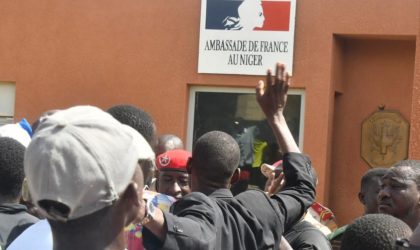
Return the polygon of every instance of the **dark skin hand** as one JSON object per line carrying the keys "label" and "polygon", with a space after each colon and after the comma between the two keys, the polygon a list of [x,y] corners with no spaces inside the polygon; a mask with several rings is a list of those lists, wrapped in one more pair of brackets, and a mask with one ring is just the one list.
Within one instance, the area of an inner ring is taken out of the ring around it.
{"label": "dark skin hand", "polygon": [[275,75],[273,78],[271,70],[268,70],[265,82],[261,80],[258,84],[256,90],[257,100],[261,108],[265,114],[270,125],[277,139],[279,146],[283,153],[290,152],[301,152],[295,142],[291,133],[287,126],[283,113],[287,100],[287,94],[291,81],[291,77],[288,72],[286,72],[284,64],[278,63],[276,66]]}
{"label": "dark skin hand", "polygon": [[265,192],[270,196],[277,193],[283,188],[285,184],[284,174],[282,171],[276,178],[276,173],[274,172],[272,172],[266,182],[265,188]]}

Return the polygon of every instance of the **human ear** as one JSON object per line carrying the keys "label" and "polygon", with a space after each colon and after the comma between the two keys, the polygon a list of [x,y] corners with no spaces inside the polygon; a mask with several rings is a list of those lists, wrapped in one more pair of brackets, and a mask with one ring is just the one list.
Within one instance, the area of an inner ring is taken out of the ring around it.
{"label": "human ear", "polygon": [[234,172],[231,178],[231,183],[232,185],[236,183],[240,180],[240,175],[241,171],[238,167]]}
{"label": "human ear", "polygon": [[364,194],[361,192],[359,192],[358,195],[359,201],[364,205],[365,205]]}
{"label": "human ear", "polygon": [[139,186],[135,183],[131,181],[121,196],[120,201],[122,210],[125,214],[125,221],[124,223],[126,227],[128,225],[137,218],[140,209],[142,196],[142,190],[139,190]]}

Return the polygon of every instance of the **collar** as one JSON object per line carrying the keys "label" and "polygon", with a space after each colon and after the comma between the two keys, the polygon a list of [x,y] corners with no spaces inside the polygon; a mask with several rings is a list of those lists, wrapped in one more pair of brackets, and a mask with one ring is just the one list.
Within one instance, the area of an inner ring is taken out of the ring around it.
{"label": "collar", "polygon": [[223,189],[218,189],[212,192],[209,196],[209,197],[216,198],[233,198],[233,196],[232,192],[228,189],[221,188]]}
{"label": "collar", "polygon": [[21,204],[15,203],[3,203],[1,204],[0,205],[0,213],[7,214],[14,214],[22,212],[26,212],[27,211],[27,207]]}

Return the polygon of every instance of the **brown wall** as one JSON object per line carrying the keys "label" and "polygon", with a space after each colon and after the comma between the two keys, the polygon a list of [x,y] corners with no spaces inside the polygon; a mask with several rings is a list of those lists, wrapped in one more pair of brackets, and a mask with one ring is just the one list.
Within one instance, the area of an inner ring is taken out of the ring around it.
{"label": "brown wall", "polygon": [[[410,133],[409,154],[409,158],[414,159],[420,159],[420,122],[418,122],[420,119],[420,87],[419,89],[420,83],[420,37],[419,39],[420,31],[420,24],[418,27],[418,31],[416,43],[416,47],[414,76],[412,94],[411,115],[410,126]],[[420,21],[420,14],[418,20]]]}
{"label": "brown wall", "polygon": [[330,193],[330,207],[334,209],[339,222],[348,222],[353,218],[360,215],[362,206],[356,198],[359,190],[361,176],[371,167],[360,157],[361,134],[361,124],[372,113],[377,111],[379,105],[385,105],[387,110],[398,110],[406,120],[410,120],[411,108],[411,95],[414,71],[415,41],[404,41],[369,39],[351,39],[341,38],[341,49],[343,54],[341,76],[343,80],[341,92],[336,94],[335,101],[331,170],[331,186],[335,188]]}
{"label": "brown wall", "polygon": [[[149,1],[139,0],[116,1],[106,0],[39,1],[33,0],[2,0],[0,4],[0,81],[11,81],[16,83],[16,118],[28,117],[31,121],[47,109],[66,107],[77,104],[91,104],[106,108],[119,103],[130,103],[141,107],[150,112],[157,122],[159,133],[175,133],[186,139],[188,100],[188,89],[190,85],[254,87],[260,77],[246,76],[197,74],[200,0],[180,0],[176,1],[160,0]],[[306,93],[304,151],[311,155],[319,176],[318,199],[325,203],[329,202],[346,223],[355,213],[349,213],[343,208],[341,200],[333,194],[343,189],[335,180],[336,169],[351,165],[344,160],[356,157],[354,152],[336,152],[337,137],[344,137],[336,132],[350,133],[345,128],[335,124],[344,122],[334,115],[346,111],[345,101],[356,95],[347,88],[355,83],[349,79],[357,73],[340,65],[355,64],[356,70],[363,70],[362,82],[369,82],[370,72],[354,63],[365,58],[370,65],[375,60],[393,58],[376,53],[370,58],[364,57],[362,52],[378,41],[380,47],[389,46],[384,38],[394,41],[408,64],[408,56],[416,61],[411,63],[411,71],[399,71],[404,75],[411,72],[411,80],[405,84],[412,87],[413,102],[398,104],[394,97],[392,105],[409,119],[411,114],[412,131],[419,131],[420,108],[417,101],[420,96],[420,52],[414,48],[414,39],[418,44],[420,4],[418,0],[361,0],[357,1],[339,0],[306,0],[297,2],[294,68],[294,87],[305,89]],[[357,208],[357,202],[352,195],[356,192],[360,174],[367,168],[357,160],[357,170],[350,173],[349,179],[355,181],[347,191],[353,205]],[[420,139],[416,133],[411,133],[410,155],[420,157]],[[346,39],[343,46],[335,37],[360,37],[362,41]],[[372,112],[379,100],[374,99],[364,110]],[[359,138],[360,131],[352,128],[352,137]],[[342,91],[341,96],[335,101],[335,90]],[[345,53],[347,49],[356,52],[354,57]],[[360,147],[356,141],[351,146]],[[411,41],[400,42],[403,38]],[[378,81],[376,86],[383,83]]]}

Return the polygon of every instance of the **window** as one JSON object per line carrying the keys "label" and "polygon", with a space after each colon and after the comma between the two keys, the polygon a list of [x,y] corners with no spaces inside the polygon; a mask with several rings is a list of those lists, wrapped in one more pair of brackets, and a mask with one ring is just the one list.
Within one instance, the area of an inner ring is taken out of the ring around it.
{"label": "window", "polygon": [[0,82],[0,126],[5,124],[12,123],[13,123],[14,112],[15,100],[15,83]]}
{"label": "window", "polygon": [[[187,147],[190,151],[194,143],[200,136],[207,132],[214,130],[218,130],[226,132],[236,139],[241,148],[241,156],[240,167],[244,170],[249,170],[251,174],[251,180],[249,184],[262,187],[266,181],[259,172],[259,168],[263,162],[271,164],[276,161],[281,157],[278,152],[278,147],[273,134],[255,98],[255,90],[246,88],[228,88],[206,87],[193,87],[190,89],[189,104],[189,110],[187,140]],[[304,90],[290,90],[285,113],[286,120],[293,135],[300,148],[302,148],[303,140]]]}

